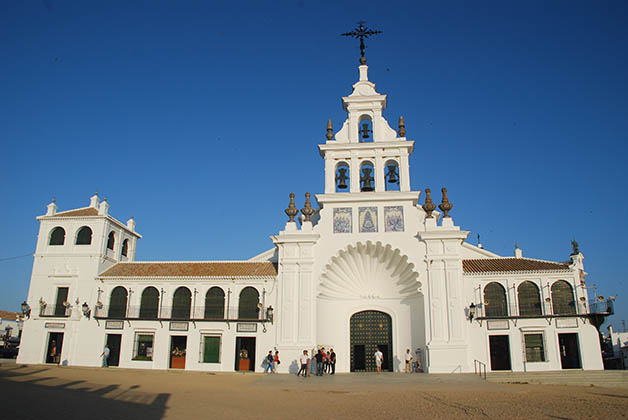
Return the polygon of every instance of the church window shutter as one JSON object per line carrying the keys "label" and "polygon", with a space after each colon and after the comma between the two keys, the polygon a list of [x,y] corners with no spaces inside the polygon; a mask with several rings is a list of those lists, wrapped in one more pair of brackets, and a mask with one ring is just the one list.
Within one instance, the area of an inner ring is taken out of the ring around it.
{"label": "church window shutter", "polygon": [[504,317],[508,315],[506,296],[505,289],[501,284],[494,282],[487,284],[484,290],[484,295],[485,317]]}
{"label": "church window shutter", "polygon": [[225,295],[223,290],[219,287],[211,287],[206,294],[205,304],[204,319],[223,319],[224,315]]}
{"label": "church window shutter", "polygon": [[90,245],[92,241],[92,230],[91,228],[87,226],[82,226],[78,232],[76,240],[76,244],[79,245]]}
{"label": "church window shutter", "polygon": [[157,289],[153,287],[147,287],[142,293],[140,308],[140,319],[157,319],[158,315],[159,305],[159,293]]}
{"label": "church window shutter", "polygon": [[255,288],[251,287],[245,287],[240,294],[238,313],[238,319],[258,319],[259,310],[258,306],[259,300],[259,292]]}
{"label": "church window shutter", "polygon": [[110,304],[108,312],[108,318],[125,318],[126,316],[127,303],[128,293],[126,289],[122,286],[118,286],[113,289],[111,295]]}
{"label": "church window shutter", "polygon": [[554,283],[551,288],[553,311],[555,315],[565,315],[576,314],[575,300],[574,299],[573,290],[570,284],[563,280],[559,280]]}
{"label": "church window shutter", "polygon": [[190,319],[191,294],[190,290],[185,287],[179,287],[175,292],[173,298],[173,304],[171,318],[174,319]]}
{"label": "church window shutter", "polygon": [[55,227],[51,232],[49,243],[49,245],[64,245],[65,239],[65,230],[61,227]]}
{"label": "church window shutter", "polygon": [[535,284],[529,281],[525,281],[518,288],[519,316],[536,316],[542,314],[542,310],[539,289]]}

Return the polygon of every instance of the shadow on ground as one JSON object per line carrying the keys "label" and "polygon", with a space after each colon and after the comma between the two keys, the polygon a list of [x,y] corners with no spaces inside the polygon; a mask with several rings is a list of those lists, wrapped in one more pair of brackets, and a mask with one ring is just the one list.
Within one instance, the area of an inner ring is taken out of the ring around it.
{"label": "shadow on ground", "polygon": [[158,420],[164,417],[170,393],[146,393],[141,391],[141,385],[133,385],[128,387],[112,384],[104,386],[80,380],[64,381],[57,378],[52,368],[38,366],[30,367],[18,365],[6,368],[0,369],[0,393],[2,397],[2,417],[6,419],[87,419],[93,420],[104,419],[127,419]]}

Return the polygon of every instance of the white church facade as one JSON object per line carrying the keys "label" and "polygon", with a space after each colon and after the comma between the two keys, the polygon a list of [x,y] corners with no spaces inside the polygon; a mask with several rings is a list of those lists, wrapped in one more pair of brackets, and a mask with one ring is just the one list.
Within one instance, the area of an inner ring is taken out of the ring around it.
{"label": "white church facade", "polygon": [[110,365],[129,368],[219,371],[263,370],[263,359],[269,350],[280,351],[279,373],[296,372],[299,355],[323,345],[337,352],[337,372],[374,371],[373,353],[378,346],[384,354],[384,369],[403,372],[406,348],[428,373],[472,372],[479,362],[490,370],[535,371],[568,369],[603,370],[598,332],[592,318],[600,313],[598,302],[589,302],[582,256],[576,246],[567,263],[524,258],[518,248],[513,257],[502,257],[465,241],[469,232],[455,226],[445,188],[437,211],[430,191],[411,190],[409,158],[415,143],[407,138],[402,117],[397,131],[383,117],[387,96],[377,93],[363,61],[351,95],[341,98],[348,118],[335,134],[330,120],[325,142],[318,147],[324,162],[325,191],[312,197],[308,192],[300,217],[292,193],[285,228],[271,237],[273,248],[246,261],[158,262],[134,261],[139,236],[133,218],[124,224],[109,215],[109,204],[94,194],[88,207],[59,212],[55,203],[49,204],[45,215],[38,217],[40,224],[18,363],[100,366],[104,346],[111,348]]}

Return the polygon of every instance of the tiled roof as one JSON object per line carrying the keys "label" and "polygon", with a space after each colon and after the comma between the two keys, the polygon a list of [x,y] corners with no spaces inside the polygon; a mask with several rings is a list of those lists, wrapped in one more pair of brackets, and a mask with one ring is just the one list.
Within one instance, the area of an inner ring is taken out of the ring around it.
{"label": "tiled roof", "polygon": [[15,312],[11,312],[0,310],[0,318],[3,319],[12,320],[16,320],[17,315],[21,316],[21,314]]}
{"label": "tiled roof", "polygon": [[569,270],[569,262],[562,263],[523,258],[514,258],[509,258],[467,259],[463,260],[463,270],[465,274],[498,272],[521,272],[544,271],[562,271]]}
{"label": "tiled roof", "polygon": [[129,263],[119,263],[114,266],[103,273],[98,277],[264,277],[277,275],[277,269],[276,265],[270,262],[133,262]]}
{"label": "tiled roof", "polygon": [[69,217],[90,216],[98,216],[99,213],[97,209],[92,207],[88,207],[86,208],[66,211],[58,213],[57,213],[52,217]]}

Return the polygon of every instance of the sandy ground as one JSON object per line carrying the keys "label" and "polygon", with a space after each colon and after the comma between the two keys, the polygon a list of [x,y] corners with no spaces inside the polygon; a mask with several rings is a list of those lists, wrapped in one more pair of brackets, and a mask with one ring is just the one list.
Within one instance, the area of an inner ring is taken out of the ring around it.
{"label": "sandy ground", "polygon": [[79,368],[37,365],[31,366],[5,364],[0,367],[0,417],[4,419],[124,419],[143,420],[176,419],[409,419],[417,418],[462,419],[486,418],[493,419],[609,419],[628,418],[628,389],[524,384],[519,385],[489,383],[471,375],[339,374],[334,376],[298,378],[294,375],[268,375],[248,373],[222,373],[216,374],[196,372]]}

